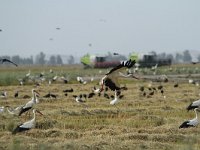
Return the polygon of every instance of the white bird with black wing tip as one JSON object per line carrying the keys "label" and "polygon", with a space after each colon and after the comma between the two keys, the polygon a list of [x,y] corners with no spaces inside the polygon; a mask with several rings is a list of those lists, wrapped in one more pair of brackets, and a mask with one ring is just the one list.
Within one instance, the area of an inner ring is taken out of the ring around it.
{"label": "white bird with black wing tip", "polygon": [[9,107],[11,106],[6,106],[8,113],[12,115],[17,115],[18,116],[23,106],[19,106],[15,108]]}
{"label": "white bird with black wing tip", "polygon": [[195,108],[194,111],[196,115],[197,116],[193,119],[186,121],[185,121],[178,127],[181,128],[185,128],[192,127],[196,127],[199,123],[198,119],[198,115],[197,111],[199,111],[199,109],[197,108]]}
{"label": "white bird with black wing tip", "polygon": [[197,100],[191,103],[187,108],[188,111],[196,108],[200,108],[200,99],[198,100]]}
{"label": "white bird with black wing tip", "polygon": [[23,106],[19,113],[19,116],[21,116],[21,114],[29,110],[37,103],[38,103],[37,100],[37,95],[39,95],[39,93],[34,89],[32,89],[32,93],[33,95],[32,99]]}
{"label": "white bird with black wing tip", "polygon": [[101,93],[104,89],[104,86],[108,87],[113,91],[115,91],[115,99],[117,99],[117,91],[120,91],[121,89],[120,85],[118,81],[119,76],[128,77],[130,77],[138,79],[137,77],[136,77],[132,74],[128,74],[127,76],[119,72],[123,69],[126,68],[130,68],[134,66],[135,62],[135,60],[133,60],[129,59],[131,60],[121,62],[121,64],[117,66],[112,69],[101,79],[100,83],[101,87],[100,91]]}
{"label": "white bird with black wing tip", "polygon": [[41,112],[35,109],[33,109],[33,112],[34,116],[32,120],[31,118],[31,120],[19,125],[13,130],[12,134],[17,134],[15,133],[26,131],[31,129],[35,127],[36,114],[35,116],[36,112],[37,112],[42,115],[43,115]]}

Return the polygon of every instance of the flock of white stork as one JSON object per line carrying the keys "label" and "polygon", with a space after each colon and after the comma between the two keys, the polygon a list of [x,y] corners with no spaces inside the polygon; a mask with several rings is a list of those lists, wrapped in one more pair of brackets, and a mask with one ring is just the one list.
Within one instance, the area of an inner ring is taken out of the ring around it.
{"label": "flock of white stork", "polygon": [[[118,97],[121,89],[118,79],[119,76],[128,77],[139,79],[132,74],[134,73],[129,73],[128,75],[121,73],[121,70],[125,68],[130,68],[134,66],[136,62],[133,60],[127,60],[129,61],[124,61],[119,65],[110,70],[100,81],[100,88],[95,88],[93,89],[93,93],[89,94],[88,97],[93,96],[92,94],[97,93],[101,94],[100,93],[108,88],[113,91],[114,91],[114,95],[113,100],[109,101],[111,105],[115,105],[119,101]],[[5,106],[0,107],[0,112],[1,114],[4,110],[6,107],[9,114],[20,116],[24,113],[31,110],[37,103],[39,103],[38,97],[36,97],[40,94],[34,89],[32,89],[32,99],[25,104],[15,108],[8,106],[3,107]],[[185,121],[178,127],[180,128],[184,128],[193,127],[197,126],[199,122],[198,119],[198,113],[200,106],[200,100],[199,100],[192,102],[187,108],[188,112],[190,110],[194,110],[196,117],[193,119],[186,121]],[[13,130],[12,134],[16,134],[16,133],[28,130],[35,127],[35,117],[36,112],[42,115],[43,115],[39,110],[33,109],[33,113],[34,117],[29,121],[26,122],[19,125]],[[86,97],[86,95],[82,95],[78,96],[74,95],[73,96],[78,103],[85,102],[82,100],[82,96]],[[11,61],[7,59],[0,59],[1,63],[7,62],[11,63],[16,66],[18,66],[18,65]],[[81,77],[77,77],[77,81],[81,83],[86,84],[86,83]],[[66,92],[73,92],[73,89],[70,89]],[[51,96],[51,93],[50,93],[45,96]]]}

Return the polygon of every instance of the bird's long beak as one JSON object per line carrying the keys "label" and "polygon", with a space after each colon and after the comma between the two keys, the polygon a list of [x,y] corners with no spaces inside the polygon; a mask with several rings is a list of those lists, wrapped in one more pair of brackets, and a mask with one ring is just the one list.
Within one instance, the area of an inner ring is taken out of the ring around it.
{"label": "bird's long beak", "polygon": [[36,112],[43,116],[43,114],[38,110],[36,110]]}

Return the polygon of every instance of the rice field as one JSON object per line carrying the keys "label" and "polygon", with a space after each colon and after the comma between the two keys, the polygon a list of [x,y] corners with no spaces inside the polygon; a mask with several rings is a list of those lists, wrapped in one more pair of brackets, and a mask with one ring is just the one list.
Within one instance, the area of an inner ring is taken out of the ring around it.
{"label": "rice field", "polygon": [[[187,112],[186,107],[193,101],[199,99],[200,95],[200,91],[199,86],[185,82],[180,82],[177,88],[173,86],[176,81],[170,79],[168,83],[153,82],[151,87],[158,87],[161,83],[164,87],[166,99],[158,90],[152,97],[143,97],[138,89],[143,85],[148,93],[149,80],[142,80],[128,79],[120,78],[121,86],[125,85],[129,90],[122,91],[123,97],[116,106],[109,105],[112,99],[107,99],[102,96],[95,95],[92,99],[87,99],[85,104],[75,102],[73,95],[84,94],[88,94],[94,86],[98,86],[99,78],[108,70],[91,69],[85,70],[80,66],[65,66],[51,67],[45,66],[41,67],[21,67],[17,68],[11,67],[2,67],[0,70],[0,91],[7,91],[8,99],[0,98],[0,106],[4,106],[8,105],[15,107],[24,104],[31,99],[23,99],[24,95],[32,96],[31,91],[34,87],[40,94],[39,101],[41,102],[34,107],[42,112],[44,116],[36,115],[36,128],[14,135],[11,132],[16,126],[32,118],[32,113],[18,117],[10,115],[6,111],[0,114],[0,149],[39,149],[43,150],[50,149],[79,149],[83,150],[94,149],[129,149],[142,150],[146,149],[159,150],[169,150],[173,149],[180,150],[198,150],[200,147],[200,132],[199,127],[184,129],[177,128],[183,121],[194,118],[195,115],[193,111]],[[47,81],[40,84],[40,86],[36,86],[33,82],[27,82],[27,84],[20,86],[17,79],[23,77],[30,69],[33,76],[43,71],[46,73],[51,69],[55,70],[53,74],[48,74],[48,79],[56,75],[65,76],[69,79],[69,83],[65,84],[59,81],[49,85]],[[160,68],[157,73],[164,74],[182,74],[199,73],[199,66],[187,66],[172,66],[172,69],[165,67]],[[94,81],[89,82],[85,85],[79,83],[75,80],[77,76],[94,77]],[[42,98],[50,91],[58,96],[56,99],[46,98]],[[71,88],[75,89],[73,93],[69,93],[65,96],[63,90]],[[142,70],[138,75],[153,74],[148,70]],[[14,93],[19,90],[19,97],[14,99]],[[113,91],[108,91],[108,94],[112,95]]]}

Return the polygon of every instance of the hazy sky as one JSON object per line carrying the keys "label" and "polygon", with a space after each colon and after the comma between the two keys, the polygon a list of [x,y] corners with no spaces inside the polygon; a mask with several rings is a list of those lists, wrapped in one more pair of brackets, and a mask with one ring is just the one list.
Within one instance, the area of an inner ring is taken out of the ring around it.
{"label": "hazy sky", "polygon": [[95,54],[98,53],[116,52],[124,54],[128,54],[133,51],[140,52],[147,52],[153,50],[159,52],[171,52],[182,51],[186,49],[196,50],[200,50],[200,0],[0,0],[0,30],[0,55],[13,55],[18,54],[24,56],[36,55],[41,51],[48,54],[56,54],[81,56],[87,53]]}

